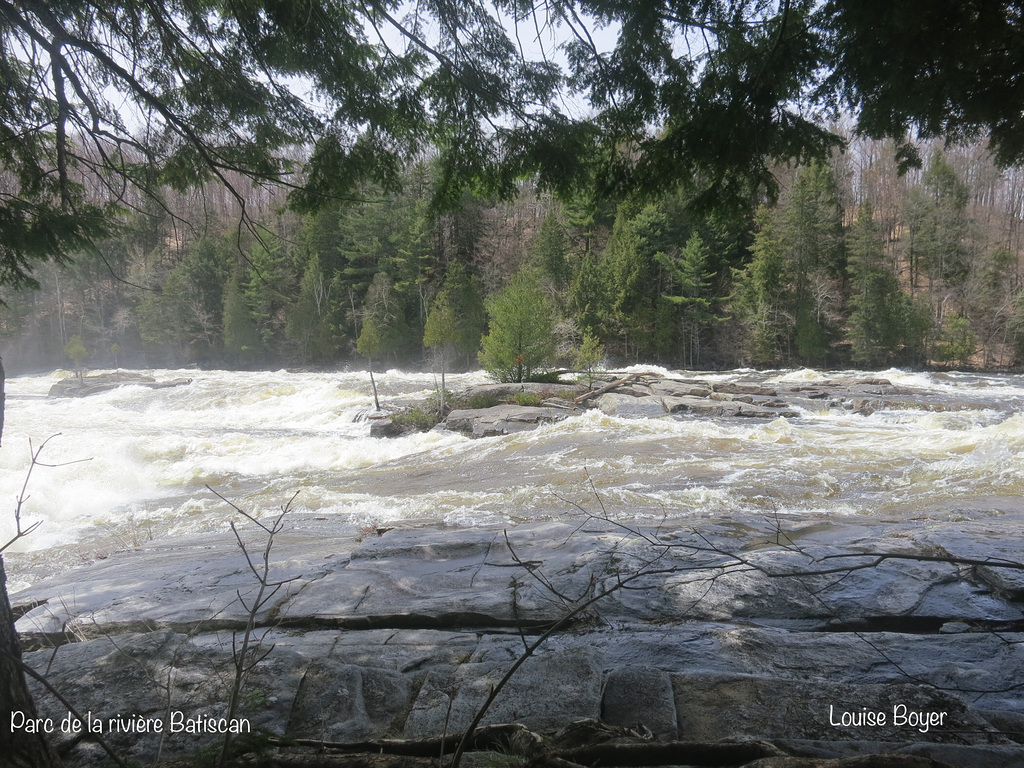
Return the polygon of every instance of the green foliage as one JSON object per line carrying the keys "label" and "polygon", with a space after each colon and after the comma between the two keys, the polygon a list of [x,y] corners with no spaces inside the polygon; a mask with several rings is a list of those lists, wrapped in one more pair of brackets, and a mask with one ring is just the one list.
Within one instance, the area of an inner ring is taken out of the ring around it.
{"label": "green foliage", "polygon": [[795,358],[805,363],[823,365],[830,354],[832,342],[839,332],[837,319],[841,314],[841,280],[844,270],[842,216],[835,177],[830,167],[815,161],[798,169],[791,190],[776,210],[760,209],[755,218],[756,230],[751,248],[752,260],[745,268],[734,272],[735,287],[733,308],[744,327],[748,360],[758,364],[791,363]]}
{"label": "green foliage", "polygon": [[584,377],[588,385],[592,385],[594,378],[594,369],[600,364],[604,357],[604,349],[598,338],[592,332],[588,327],[582,334],[582,338],[579,345],[573,349],[572,357],[574,367],[585,372]]}
{"label": "green foliage", "polygon": [[837,185],[834,173],[829,165],[816,161],[798,169],[792,189],[780,208],[780,235],[792,266],[795,289],[798,297],[809,290],[807,283],[816,271],[835,276],[841,272],[843,264],[843,247],[842,210],[839,203]]}
{"label": "green foliage", "polygon": [[303,269],[298,298],[288,309],[286,335],[298,345],[303,358],[320,361],[331,359],[337,352],[342,337],[336,322],[337,306],[335,296],[337,285],[336,281],[328,278],[322,270],[319,255],[314,252],[309,258]]}
{"label": "green foliage", "polygon": [[838,314],[838,288],[833,286],[843,269],[843,247],[842,216],[834,174],[829,166],[817,161],[799,168],[792,189],[780,208],[779,235],[784,254],[789,263],[789,270],[792,282],[792,304],[790,310],[795,319],[793,335],[795,351],[804,360],[822,365],[828,356],[831,338],[835,333],[829,316]]}
{"label": "green foliage", "polygon": [[927,277],[930,283],[955,284],[962,282],[968,272],[970,225],[967,214],[968,192],[966,185],[961,182],[941,151],[932,153],[928,169],[922,175],[921,185],[908,192],[905,208],[909,230],[906,242],[915,287],[919,274]]}
{"label": "green foliage", "polygon": [[733,272],[735,286],[733,308],[738,319],[745,329],[746,347],[745,352],[749,360],[757,364],[777,362],[787,351],[794,318],[791,313],[790,266],[784,255],[783,246],[777,230],[775,218],[772,211],[763,207],[756,214],[754,240],[750,248],[752,260],[742,269]]}
{"label": "green foliage", "polygon": [[374,359],[379,359],[385,349],[383,338],[378,322],[374,316],[370,315],[364,320],[362,330],[357,341],[357,350],[359,354],[371,361]]}
{"label": "green foliage", "polygon": [[582,260],[572,279],[569,290],[568,311],[580,326],[592,329],[598,336],[607,331],[610,324],[610,315],[609,311],[611,287],[606,277],[608,271],[603,262],[599,264],[597,256],[593,253],[589,253]]}
{"label": "green foliage", "polygon": [[901,324],[904,329],[903,349],[900,356],[905,361],[913,365],[921,366],[927,363],[930,341],[934,328],[931,306],[924,299],[912,299],[903,303],[903,310],[901,314]]}
{"label": "green foliage", "polygon": [[544,399],[544,397],[539,394],[530,392],[519,392],[514,394],[513,400],[516,405],[523,406],[540,406]]}
{"label": "green foliage", "polygon": [[824,366],[829,350],[829,338],[826,329],[819,316],[815,315],[811,308],[804,306],[798,306],[795,322],[794,333],[794,345],[799,356],[804,360],[820,366]]}
{"label": "green foliage", "polygon": [[392,422],[405,430],[428,431],[442,421],[444,412],[439,406],[437,402],[427,402],[421,405],[415,405],[408,408],[391,416]]}
{"label": "green foliage", "polygon": [[461,262],[455,261],[449,265],[445,275],[442,291],[446,294],[454,315],[456,331],[455,345],[457,354],[465,361],[475,363],[482,337],[487,327],[486,309],[476,280]]}
{"label": "green foliage", "polygon": [[225,353],[237,359],[246,361],[262,349],[262,340],[242,289],[242,268],[237,265],[224,287],[223,302],[223,337]]}
{"label": "green foliage", "polygon": [[552,370],[548,371],[542,371],[533,373],[526,381],[537,383],[543,383],[556,384],[561,382],[560,373],[556,370]]}
{"label": "green foliage", "polygon": [[450,295],[447,290],[442,290],[437,296],[431,306],[424,329],[423,343],[425,347],[439,350],[444,358],[454,349],[460,338],[455,312]]}
{"label": "green foliage", "polygon": [[159,246],[149,253],[144,263],[137,266],[133,279],[144,284],[158,284],[159,290],[146,291],[135,309],[139,332],[148,354],[175,364],[182,359],[207,359],[220,353],[225,287],[238,254],[224,238],[210,235],[189,244],[176,262],[168,264],[167,254]]}
{"label": "green foliage", "polygon": [[545,276],[550,283],[555,294],[560,296],[566,291],[571,277],[571,272],[568,256],[568,244],[564,228],[555,212],[551,211],[544,219],[538,232],[531,245],[531,256],[536,266]]}
{"label": "green foliage", "polygon": [[[751,200],[772,199],[779,189],[773,170],[787,163],[823,160],[844,141],[821,121],[822,112],[858,114],[860,134],[895,138],[905,165],[917,159],[906,135],[965,137],[990,134],[1000,163],[1024,160],[1023,99],[1019,88],[1021,19],[1015,5],[861,1],[724,3],[570,3],[558,12],[586,26],[588,18],[607,32],[606,51],[594,51],[586,29],[567,37],[563,59],[526,60],[506,19],[545,12],[506,2],[487,7],[462,0],[424,5],[412,20],[400,20],[395,9],[356,4],[218,3],[201,0],[171,0],[165,3],[10,4],[6,12],[0,74],[6,92],[0,103],[0,162],[12,184],[0,210],[0,282],[30,284],[33,261],[66,259],[110,229],[121,210],[85,201],[80,170],[97,174],[100,188],[131,191],[118,200],[151,200],[163,184],[177,190],[214,181],[225,184],[236,203],[246,201],[239,176],[263,184],[304,179],[289,195],[293,209],[309,214],[333,200],[360,198],[368,187],[396,195],[408,160],[432,145],[437,158],[424,195],[432,212],[458,209],[468,189],[510,199],[524,177],[565,198],[651,197],[686,185],[690,207],[745,210]],[[415,246],[394,255],[407,261],[389,272],[401,292],[427,249]],[[352,258],[354,305],[363,299],[359,286],[381,265]],[[119,118],[122,105],[152,120],[143,133]],[[23,54],[41,41],[60,41],[50,56]],[[133,156],[122,155],[115,148],[136,145],[140,135],[149,137]],[[436,30],[427,46],[420,29]],[[702,45],[678,45],[700,37]],[[305,158],[293,148],[310,147]]]}
{"label": "green foliage", "polygon": [[851,357],[856,364],[870,366],[882,366],[898,354],[900,349],[906,342],[908,298],[903,295],[895,275],[886,261],[883,250],[883,242],[874,218],[871,202],[867,201],[861,205],[849,235],[847,250],[851,289],[849,304],[851,308],[848,337],[851,344]]}
{"label": "green foliage", "polygon": [[146,292],[137,308],[137,318],[140,337],[148,349],[165,351],[167,356],[173,359],[185,347],[187,336],[188,288],[187,283],[181,271],[173,270],[164,278],[160,292]]}
{"label": "green foliage", "polygon": [[423,345],[429,349],[433,349],[436,358],[441,364],[441,380],[439,388],[440,400],[440,411],[446,411],[446,373],[450,358],[453,356],[460,337],[456,319],[455,310],[447,290],[442,290],[434,300],[424,328]]}
{"label": "green foliage", "polygon": [[673,306],[682,354],[683,365],[694,366],[700,363],[701,340],[704,331],[719,319],[713,308],[717,301],[714,295],[712,281],[713,273],[708,270],[710,254],[700,235],[694,231],[678,256],[672,257],[663,253],[657,254],[658,260],[665,268],[672,282],[673,292],[662,297]]}
{"label": "green foliage", "polygon": [[77,334],[72,336],[64,346],[63,350],[65,355],[73,362],[76,368],[79,368],[89,353],[84,344],[80,335]]}
{"label": "green foliage", "polygon": [[643,333],[648,320],[645,316],[651,307],[652,293],[649,288],[657,279],[656,256],[660,249],[665,223],[664,215],[656,206],[650,205],[631,216],[629,207],[622,207],[604,258],[608,262],[613,286],[613,305],[620,321],[630,330]]}
{"label": "green foliage", "polygon": [[882,0],[832,0],[822,5],[817,21],[829,44],[823,61],[830,70],[819,93],[831,95],[858,117],[858,131],[875,138],[890,137],[898,142],[898,156],[904,168],[919,165],[918,153],[906,138],[911,131],[922,138],[988,136],[999,162],[1009,165],[1024,159],[1024,134],[1020,133],[1023,94],[1014,86],[1021,70],[1020,41],[1022,32],[1022,17],[1008,4],[918,0],[895,3]]}
{"label": "green foliage", "polygon": [[[382,271],[375,275],[367,293],[363,316],[363,328],[357,342],[357,349],[360,354],[370,359],[379,359],[394,352],[402,343],[406,336],[406,331],[402,306],[389,276]],[[366,325],[370,326],[369,332]]]}
{"label": "green foliage", "polygon": [[941,337],[936,349],[936,358],[943,362],[952,362],[964,367],[977,350],[977,339],[969,318],[956,312],[946,316],[943,320]]}
{"label": "green foliage", "polygon": [[553,363],[555,350],[553,335],[554,321],[550,306],[534,275],[528,272],[519,272],[507,286],[486,304],[491,323],[489,333],[483,337],[480,362],[491,376],[501,382],[519,382],[533,380]]}
{"label": "green foliage", "polygon": [[466,407],[470,409],[486,409],[500,404],[501,400],[497,396],[489,394],[475,394],[470,397],[466,403]]}

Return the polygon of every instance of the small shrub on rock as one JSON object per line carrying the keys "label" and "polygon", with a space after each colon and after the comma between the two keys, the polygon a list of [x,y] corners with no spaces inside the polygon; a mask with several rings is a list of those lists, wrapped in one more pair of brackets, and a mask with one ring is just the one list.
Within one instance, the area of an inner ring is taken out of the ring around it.
{"label": "small shrub on rock", "polygon": [[468,399],[466,406],[470,409],[483,409],[492,407],[502,403],[499,398],[490,394],[475,394]]}
{"label": "small shrub on rock", "polygon": [[513,398],[516,404],[522,406],[537,406],[541,404],[544,398],[539,394],[528,392],[521,392],[515,394]]}

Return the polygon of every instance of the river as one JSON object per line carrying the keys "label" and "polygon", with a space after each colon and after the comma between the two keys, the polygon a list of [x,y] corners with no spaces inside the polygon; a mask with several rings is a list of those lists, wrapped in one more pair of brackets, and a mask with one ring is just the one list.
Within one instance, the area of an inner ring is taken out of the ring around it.
{"label": "river", "polygon": [[[30,463],[30,447],[49,439],[36,467],[23,508],[24,523],[42,522],[36,532],[13,547],[12,588],[23,586],[49,569],[69,565],[104,548],[136,546],[150,538],[226,527],[232,512],[207,486],[259,515],[278,508],[294,495],[297,516],[360,529],[426,522],[458,526],[578,518],[586,511],[626,521],[650,522],[666,517],[719,522],[761,520],[943,520],[1018,519],[1024,508],[1024,380],[1017,376],[889,371],[871,373],[922,397],[922,405],[862,414],[829,407],[802,408],[796,418],[763,420],[694,418],[622,419],[596,411],[527,433],[477,440],[441,431],[390,439],[371,438],[366,417],[373,404],[365,372],[247,372],[160,370],[148,372],[159,380],[189,377],[191,385],[162,389],[128,386],[82,399],[48,398],[49,387],[66,372],[11,378],[7,384],[7,422],[0,457],[0,498],[11,511],[0,516],[0,535],[5,541],[14,531],[13,509]],[[377,375],[383,404],[428,397],[435,385],[433,375],[392,371]],[[804,370],[681,374],[719,381],[753,377],[766,384],[818,381],[836,374]],[[452,391],[487,379],[478,372],[447,377]]]}

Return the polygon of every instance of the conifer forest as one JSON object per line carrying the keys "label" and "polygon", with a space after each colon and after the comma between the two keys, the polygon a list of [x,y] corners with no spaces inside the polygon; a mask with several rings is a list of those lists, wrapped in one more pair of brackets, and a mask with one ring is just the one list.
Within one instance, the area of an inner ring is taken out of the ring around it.
{"label": "conifer forest", "polygon": [[0,100],[0,340],[10,372],[74,366],[391,366],[462,369],[483,366],[500,377],[536,376],[555,368],[645,362],[699,369],[747,366],[1014,368],[1024,360],[1024,297],[1021,292],[1024,136],[1020,89],[1020,9],[1004,2],[799,2],[517,3],[203,3],[44,4],[0,1],[0,74],[6,93]]}
{"label": "conifer forest", "polygon": [[240,201],[214,186],[168,195],[162,209],[136,213],[113,235],[64,264],[47,263],[36,268],[39,291],[5,288],[1,330],[8,358],[22,367],[365,365],[367,351],[382,367],[435,367],[442,352],[450,370],[479,367],[481,345],[494,315],[516,305],[499,299],[516,284],[529,289],[524,307],[542,338],[541,365],[573,367],[587,341],[614,363],[649,362],[696,369],[743,366],[904,367],[942,366],[1010,369],[1024,361],[1024,288],[1020,266],[1024,241],[1024,175],[1019,168],[998,169],[982,143],[953,147],[934,142],[921,169],[901,174],[892,141],[856,139],[829,161],[777,168],[778,196],[723,210],[691,206],[684,191],[597,205],[558,199],[523,182],[510,202],[464,194],[452,210],[434,213],[428,196],[434,165],[429,157],[409,164],[399,193],[363,188],[358,196],[304,215],[286,208],[282,194],[251,184],[245,187],[248,226],[240,226]]}

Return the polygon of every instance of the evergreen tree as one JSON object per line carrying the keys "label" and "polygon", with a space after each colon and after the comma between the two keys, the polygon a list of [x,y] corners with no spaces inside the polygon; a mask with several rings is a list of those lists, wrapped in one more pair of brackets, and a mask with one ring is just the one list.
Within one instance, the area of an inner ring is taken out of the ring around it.
{"label": "evergreen tree", "polygon": [[481,339],[487,329],[487,313],[476,279],[461,262],[456,261],[450,265],[445,276],[442,290],[447,293],[454,313],[457,332],[456,350],[464,366],[477,365],[477,355],[480,349]]}
{"label": "evergreen tree", "polygon": [[376,333],[379,339],[376,349],[381,359],[394,353],[408,338],[403,309],[400,299],[388,274],[384,272],[378,272],[374,277],[367,291],[362,317],[364,324],[367,319],[373,319]]}
{"label": "evergreen tree", "polygon": [[424,329],[423,345],[432,351],[441,368],[440,409],[442,415],[446,410],[446,372],[449,364],[456,352],[460,337],[454,306],[447,290],[442,290],[435,298],[431,306]]}
{"label": "evergreen tree", "polygon": [[289,308],[286,331],[288,337],[298,344],[304,359],[329,360],[337,353],[340,341],[338,330],[334,318],[333,290],[336,286],[336,282],[328,280],[321,269],[319,255],[314,252],[309,258],[303,270],[297,299]]}
{"label": "evergreen tree", "polygon": [[904,206],[904,218],[909,230],[906,240],[912,277],[915,282],[922,273],[929,279],[929,292],[934,293],[938,287],[956,289],[960,287],[968,274],[968,263],[971,253],[972,229],[967,212],[969,193],[967,186],[960,180],[943,153],[937,149],[932,155],[927,170],[922,174],[920,186],[912,188],[908,193]]}
{"label": "evergreen tree", "polygon": [[165,277],[158,292],[146,292],[136,309],[137,322],[140,336],[147,350],[147,355],[154,354],[160,359],[178,362],[186,347],[188,338],[187,320],[188,316],[188,282],[180,269],[172,269]]}
{"label": "evergreen tree", "polygon": [[380,411],[380,406],[373,368],[373,360],[381,357],[385,349],[385,343],[377,321],[373,314],[364,318],[361,331],[357,341],[357,350],[359,354],[367,358],[369,374],[371,381],[375,410]]}
{"label": "evergreen tree", "polygon": [[210,329],[219,328],[222,322],[223,300],[224,287],[230,275],[232,263],[237,254],[237,246],[232,238],[222,235],[209,235],[199,239],[187,248],[183,259],[177,267],[187,281],[189,300],[193,317],[192,337],[203,337],[210,348],[215,344],[209,337]]}
{"label": "evergreen tree", "polygon": [[89,354],[80,335],[76,334],[70,338],[68,342],[64,345],[64,352],[67,357],[70,358],[74,366],[76,375],[82,377],[81,364]]}
{"label": "evergreen tree", "polygon": [[657,204],[649,204],[636,211],[630,204],[620,205],[611,237],[602,255],[602,270],[610,303],[611,319],[622,339],[623,353],[632,357],[663,354],[672,343],[671,313],[667,312],[661,296],[668,283],[657,256],[672,247],[665,231],[667,224],[664,214]]}
{"label": "evergreen tree", "polygon": [[594,370],[601,362],[604,356],[604,349],[597,337],[587,327],[583,332],[579,345],[574,348],[572,355],[574,367],[578,370],[584,371],[587,384],[592,387],[594,379]]}
{"label": "evergreen tree", "polygon": [[978,253],[970,262],[970,272],[964,291],[964,305],[971,319],[984,353],[983,367],[989,368],[1004,362],[1002,354],[1012,333],[1012,322],[1016,296],[1020,289],[1018,282],[1018,262],[1013,252],[1003,244],[992,249]]}
{"label": "evergreen tree", "polygon": [[734,270],[733,310],[737,320],[745,330],[745,356],[755,364],[775,363],[788,356],[794,320],[791,313],[790,264],[786,259],[773,212],[762,206],[755,215],[755,234],[750,249],[752,259],[744,268]]}
{"label": "evergreen tree", "polygon": [[571,275],[568,257],[568,242],[565,229],[553,209],[544,219],[538,232],[531,245],[531,257],[536,266],[550,283],[553,295],[561,301],[567,289]]}
{"label": "evergreen tree", "polygon": [[[153,355],[173,363],[209,358],[219,353],[222,340],[223,310],[225,284],[230,274],[232,259],[237,258],[226,238],[208,235],[188,245],[180,259],[163,277],[159,292],[145,292],[135,311],[140,336],[151,359]],[[168,255],[162,248],[149,255],[151,260],[166,260]],[[150,274],[159,274],[161,269],[158,265]]]}
{"label": "evergreen tree", "polygon": [[611,333],[611,318],[609,314],[611,281],[604,276],[608,271],[606,264],[598,258],[593,251],[584,255],[577,268],[570,284],[568,302],[568,313],[576,322],[579,327],[590,329],[598,338],[607,338]]}
{"label": "evergreen tree", "polygon": [[875,222],[870,201],[865,201],[860,207],[847,241],[847,253],[851,292],[849,302],[851,309],[848,337],[851,345],[851,357],[856,364],[868,366],[882,366],[895,354],[904,342],[909,298],[905,297],[884,255],[882,237]]}
{"label": "evergreen tree", "polygon": [[258,348],[270,351],[278,334],[282,329],[285,294],[290,289],[285,256],[281,241],[268,233],[263,233],[260,240],[249,250],[246,260],[248,268],[247,278],[242,285],[245,300],[259,339]]}
{"label": "evergreen tree", "polygon": [[943,362],[951,362],[966,367],[977,348],[977,339],[969,318],[959,313],[952,313],[946,315],[943,321],[941,336],[936,348],[936,358]]}
{"label": "evergreen tree", "polygon": [[700,235],[694,232],[677,258],[671,258],[662,252],[657,254],[658,259],[668,272],[672,281],[673,293],[663,295],[664,299],[675,307],[682,351],[683,364],[692,367],[699,364],[702,332],[717,320],[713,307],[715,301],[712,290],[712,273],[708,270],[709,252]]}
{"label": "evergreen tree", "polygon": [[223,337],[225,352],[237,361],[250,361],[262,348],[262,340],[243,291],[243,271],[241,265],[236,265],[224,287],[223,302]]}
{"label": "evergreen tree", "polygon": [[480,362],[490,375],[500,382],[521,382],[530,380],[540,374],[553,364],[555,351],[553,314],[545,294],[539,286],[536,275],[528,271],[521,271],[506,287],[487,302],[487,309],[490,320],[489,333],[483,337]]}
{"label": "evergreen tree", "polygon": [[830,320],[837,312],[840,291],[834,283],[841,273],[843,258],[842,216],[834,174],[828,165],[817,161],[799,168],[791,191],[780,210],[779,233],[790,268],[794,322],[794,342],[798,356],[808,361],[823,362],[827,355],[833,330]]}

